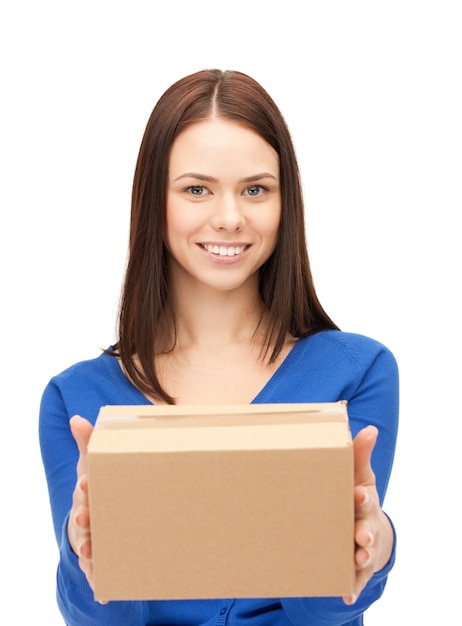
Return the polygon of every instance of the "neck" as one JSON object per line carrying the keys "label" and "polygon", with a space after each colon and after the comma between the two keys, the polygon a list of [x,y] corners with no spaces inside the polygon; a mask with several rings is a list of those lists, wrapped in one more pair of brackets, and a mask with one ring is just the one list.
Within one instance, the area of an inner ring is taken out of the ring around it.
{"label": "neck", "polygon": [[255,332],[264,314],[264,305],[258,292],[258,284],[249,284],[242,286],[239,290],[227,291],[219,291],[196,285],[191,289],[185,288],[174,290],[171,299],[171,305],[175,315],[178,344],[181,348],[196,347],[209,347],[215,349],[232,344],[254,341],[258,342]]}

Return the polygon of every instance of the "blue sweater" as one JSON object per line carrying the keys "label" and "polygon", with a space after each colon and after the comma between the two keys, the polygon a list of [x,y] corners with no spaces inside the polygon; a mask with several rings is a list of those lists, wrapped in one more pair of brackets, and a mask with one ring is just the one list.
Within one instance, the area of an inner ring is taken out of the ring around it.
{"label": "blue sweater", "polygon": [[[57,576],[57,601],[65,621],[70,626],[123,626],[168,625],[183,626],[216,625],[243,626],[247,624],[258,626],[362,626],[364,611],[381,596],[394,560],[394,552],[386,567],[374,575],[353,606],[346,606],[340,598],[297,598],[111,602],[105,605],[94,602],[92,591],[78,565],[78,561],[69,544],[66,529],[75,483],[78,452],[69,428],[69,419],[77,413],[94,423],[101,405],[151,404],[149,400],[124,376],[116,358],[104,353],[95,358],[75,364],[51,380],[44,391],[40,408],[39,433],[42,456],[48,486],[55,533],[60,553]],[[332,330],[328,330],[298,341],[274,375],[254,399],[253,403],[291,403],[348,401],[348,412],[353,436],[363,427],[373,423],[379,430],[379,437],[371,459],[382,503],[393,463],[398,423],[398,373],[395,358],[385,346],[365,336]]]}

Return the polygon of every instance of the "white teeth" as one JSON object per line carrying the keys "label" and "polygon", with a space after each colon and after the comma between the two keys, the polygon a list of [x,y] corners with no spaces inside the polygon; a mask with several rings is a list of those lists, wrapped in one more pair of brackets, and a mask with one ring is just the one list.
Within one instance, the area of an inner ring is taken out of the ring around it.
{"label": "white teeth", "polygon": [[214,245],[207,244],[203,244],[203,247],[210,253],[217,254],[220,256],[232,256],[240,254],[245,248],[245,246],[228,246],[230,247]]}

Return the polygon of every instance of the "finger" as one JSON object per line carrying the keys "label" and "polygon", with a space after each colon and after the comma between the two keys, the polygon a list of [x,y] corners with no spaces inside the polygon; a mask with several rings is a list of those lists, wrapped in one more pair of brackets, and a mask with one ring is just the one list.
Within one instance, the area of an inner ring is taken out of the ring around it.
{"label": "finger", "polygon": [[89,421],[77,415],[76,415],[71,418],[69,422],[72,434],[78,446],[79,453],[85,455],[87,451],[87,448],[90,437],[93,430],[93,427]]}
{"label": "finger", "polygon": [[78,478],[73,494],[73,505],[75,509],[82,506],[88,506],[88,482],[87,475],[83,474]]}
{"label": "finger", "polygon": [[377,500],[377,496],[375,491],[375,487],[372,481],[376,479],[371,478],[371,484],[367,485],[361,484],[355,486],[354,491],[355,518],[356,520],[368,518],[373,510]]}
{"label": "finger", "polygon": [[93,430],[93,427],[89,421],[77,415],[71,418],[69,422],[72,434],[77,444],[79,452],[79,460],[77,468],[77,472],[79,476],[86,472],[86,457],[88,444]]}
{"label": "finger", "polygon": [[91,540],[90,521],[89,510],[87,504],[79,502],[80,495],[76,492],[80,491],[77,488],[74,493],[74,504],[71,511],[67,528],[69,541],[73,550],[79,557],[86,558],[91,558]]}
{"label": "finger", "polygon": [[88,506],[84,505],[85,504],[76,505],[74,517],[74,522],[77,527],[83,531],[90,532],[90,519],[89,510]]}
{"label": "finger", "polygon": [[90,519],[88,503],[88,498],[86,490],[82,488],[81,484],[85,481],[86,483],[86,474],[77,481],[77,484],[73,494],[73,504],[69,520],[69,529],[72,536],[74,545],[80,546],[82,537],[90,534]]}
{"label": "finger", "polygon": [[349,596],[343,596],[343,600],[345,604],[350,605],[354,604],[361,593],[365,587],[370,578],[372,573],[368,567],[363,568],[365,569],[357,569],[356,574],[356,582],[353,593]]}
{"label": "finger", "polygon": [[90,561],[92,557],[92,552],[91,535],[87,534],[81,537],[81,541],[78,552],[80,558],[85,560]]}
{"label": "finger", "polygon": [[353,594],[349,596],[344,596],[343,601],[348,605],[354,604],[366,585],[373,573],[373,539],[372,542],[367,532],[365,535],[366,539],[365,543],[369,545],[364,546],[357,546],[355,552],[355,557],[356,579]]}
{"label": "finger", "polygon": [[84,573],[91,587],[93,588],[93,564],[92,559],[82,555],[79,555],[78,559],[80,568]]}
{"label": "finger", "polygon": [[371,529],[368,519],[358,519],[355,526],[355,542],[357,547],[362,547],[367,548],[371,547],[374,543],[374,535]]}
{"label": "finger", "polygon": [[374,426],[369,426],[358,432],[353,442],[354,454],[354,475],[355,485],[375,485],[375,476],[372,470],[371,463],[371,457],[378,435],[378,429]]}

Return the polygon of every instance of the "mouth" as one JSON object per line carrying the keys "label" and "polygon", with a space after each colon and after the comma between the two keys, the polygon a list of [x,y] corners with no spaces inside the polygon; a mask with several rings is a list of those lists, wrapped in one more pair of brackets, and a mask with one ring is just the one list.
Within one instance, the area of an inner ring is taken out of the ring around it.
{"label": "mouth", "polygon": [[200,246],[209,253],[215,255],[222,257],[231,257],[236,256],[240,254],[246,249],[251,246],[247,244],[241,245],[232,245],[228,246],[213,244],[207,244],[201,243]]}

